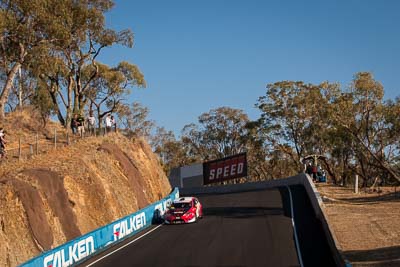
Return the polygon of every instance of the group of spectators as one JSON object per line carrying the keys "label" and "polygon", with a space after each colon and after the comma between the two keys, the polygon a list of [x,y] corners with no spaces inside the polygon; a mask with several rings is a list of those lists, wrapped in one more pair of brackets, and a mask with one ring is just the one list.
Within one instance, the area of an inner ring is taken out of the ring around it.
{"label": "group of spectators", "polygon": [[[83,137],[85,133],[85,122],[87,123],[87,130],[90,136],[95,136],[96,134],[96,119],[93,114],[93,112],[89,112],[89,116],[85,120],[82,115],[78,114],[74,114],[74,116],[71,121],[71,128],[72,132],[74,135],[78,135],[81,137]],[[105,133],[107,133],[111,132],[114,127],[114,131],[116,131],[116,124],[115,117],[108,113],[105,119]]]}
{"label": "group of spectators", "polygon": [[[96,119],[91,111],[85,121],[82,115],[76,114],[75,113],[71,121],[71,130],[74,135],[79,135],[80,137],[84,137],[85,131],[85,122],[87,122],[87,129],[90,136],[96,136]],[[116,131],[116,124],[115,117],[108,113],[105,119],[105,124],[106,128],[104,133],[108,133],[112,131]],[[7,143],[5,139],[6,131],[2,128],[0,128],[0,159],[6,158],[6,145]]]}
{"label": "group of spectators", "polygon": [[325,170],[322,169],[321,166],[309,163],[308,164],[306,168],[306,173],[310,175],[312,178],[314,182],[325,182],[326,180],[326,175]]}

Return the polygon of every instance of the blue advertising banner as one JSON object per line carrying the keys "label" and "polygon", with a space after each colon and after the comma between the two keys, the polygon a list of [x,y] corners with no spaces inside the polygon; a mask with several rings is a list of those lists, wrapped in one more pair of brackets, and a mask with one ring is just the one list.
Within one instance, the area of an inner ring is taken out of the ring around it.
{"label": "blue advertising banner", "polygon": [[173,192],[165,198],[147,207],[102,227],[95,230],[44,253],[20,265],[22,267],[65,267],[70,266],[86,258],[104,250],[109,246],[122,240],[138,233],[142,230],[150,226],[154,221],[159,219],[165,212],[168,206],[174,199],[179,198],[179,189],[175,188]]}

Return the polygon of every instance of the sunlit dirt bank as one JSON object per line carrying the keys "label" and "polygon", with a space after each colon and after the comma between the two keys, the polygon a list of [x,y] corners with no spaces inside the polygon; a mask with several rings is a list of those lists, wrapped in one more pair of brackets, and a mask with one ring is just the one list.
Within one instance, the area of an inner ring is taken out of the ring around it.
{"label": "sunlit dirt bank", "polygon": [[113,221],[137,210],[167,195],[171,189],[167,179],[157,158],[152,152],[148,144],[143,140],[129,140],[116,132],[103,137],[92,137],[79,140],[69,146],[37,155],[30,159],[10,161],[0,164],[0,266],[15,266],[46,250],[53,248],[67,241]]}

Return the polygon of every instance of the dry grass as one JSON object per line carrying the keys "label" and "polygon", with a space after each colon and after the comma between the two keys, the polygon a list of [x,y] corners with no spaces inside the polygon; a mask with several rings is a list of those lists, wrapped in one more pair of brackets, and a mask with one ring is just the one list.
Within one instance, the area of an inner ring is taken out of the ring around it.
{"label": "dry grass", "polygon": [[373,192],[368,192],[363,191],[358,194],[353,193],[353,189],[326,184],[319,184],[318,188],[324,201],[324,208],[326,212],[328,221],[332,227],[337,238],[343,254],[354,266],[400,266],[400,187],[381,187],[380,190]]}
{"label": "dry grass", "polygon": [[38,134],[40,138],[51,136],[55,128],[59,131],[65,131],[64,129],[58,122],[50,121],[46,124],[45,128],[43,124],[38,113],[34,109],[30,108],[26,108],[22,110],[7,114],[5,121],[0,122],[0,126],[6,130],[9,143],[13,145],[18,142],[19,137],[29,137]]}

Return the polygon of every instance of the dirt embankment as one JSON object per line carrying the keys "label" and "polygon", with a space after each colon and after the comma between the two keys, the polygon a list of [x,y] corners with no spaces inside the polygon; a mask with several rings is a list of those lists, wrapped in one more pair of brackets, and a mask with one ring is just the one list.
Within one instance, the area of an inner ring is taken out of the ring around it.
{"label": "dirt embankment", "polygon": [[167,195],[171,189],[167,179],[156,157],[147,144],[141,140],[133,142],[118,134],[111,134],[105,137],[84,139],[73,145],[38,156],[28,161],[0,165],[0,266],[15,266],[29,259],[43,251],[50,249],[135,211]]}
{"label": "dirt embankment", "polygon": [[400,266],[400,195],[399,188],[392,187],[380,188],[380,191],[367,193],[363,192],[355,194],[351,188],[342,187],[331,185],[319,184],[318,187],[324,202],[324,208],[328,218],[327,218],[337,238],[342,254],[355,266]]}

